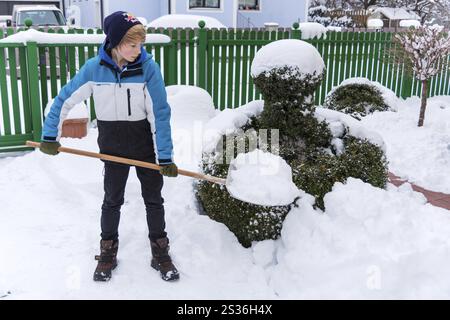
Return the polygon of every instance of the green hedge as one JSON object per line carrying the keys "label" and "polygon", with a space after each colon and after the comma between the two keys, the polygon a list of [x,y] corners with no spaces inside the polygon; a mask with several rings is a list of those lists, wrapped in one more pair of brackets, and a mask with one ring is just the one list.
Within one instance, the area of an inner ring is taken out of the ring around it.
{"label": "green hedge", "polygon": [[324,107],[346,113],[359,120],[363,117],[376,111],[386,111],[390,109],[390,107],[385,101],[380,90],[374,86],[366,84],[353,83],[351,84],[343,85],[338,87],[327,96],[324,103]]}

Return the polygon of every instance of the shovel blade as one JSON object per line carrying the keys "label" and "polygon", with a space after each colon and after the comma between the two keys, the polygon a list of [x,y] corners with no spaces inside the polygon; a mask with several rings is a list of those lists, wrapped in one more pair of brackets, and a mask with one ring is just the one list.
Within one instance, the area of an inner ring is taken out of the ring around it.
{"label": "shovel blade", "polygon": [[275,175],[268,174],[262,171],[256,166],[247,166],[240,168],[232,162],[229,168],[226,181],[226,186],[227,190],[232,197],[241,201],[262,206],[284,206],[292,204],[300,195],[300,191],[291,180]]}

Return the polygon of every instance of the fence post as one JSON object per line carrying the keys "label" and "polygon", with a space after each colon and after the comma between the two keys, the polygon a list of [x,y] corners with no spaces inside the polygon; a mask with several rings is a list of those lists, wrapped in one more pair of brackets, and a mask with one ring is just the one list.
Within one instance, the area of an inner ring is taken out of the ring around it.
{"label": "fence post", "polygon": [[168,48],[168,64],[164,64],[169,67],[168,68],[168,73],[167,71],[168,78],[166,84],[167,85],[174,85],[178,84],[177,82],[178,66],[177,62],[178,48],[178,39],[177,35],[178,31],[177,29],[173,29],[172,28],[170,38],[171,36],[171,44]]}
{"label": "fence post", "polygon": [[198,86],[206,90],[207,87],[206,82],[206,65],[207,61],[206,57],[207,45],[207,31],[205,28],[206,23],[202,20],[198,24],[200,28],[199,31],[198,58]]}
{"label": "fence post", "polygon": [[413,80],[410,74],[404,70],[403,71],[402,80],[401,97],[404,99],[410,97],[411,97],[412,93]]}
{"label": "fence post", "polygon": [[38,50],[36,42],[27,42],[26,49],[27,62],[28,83],[29,89],[30,107],[32,120],[33,136],[34,141],[40,141],[41,137],[42,129],[42,111],[40,103],[39,80],[38,55]]}
{"label": "fence post", "polygon": [[296,22],[293,25],[293,29],[291,33],[291,39],[299,39],[300,41],[301,37],[301,30],[299,28],[299,24],[300,23]]}

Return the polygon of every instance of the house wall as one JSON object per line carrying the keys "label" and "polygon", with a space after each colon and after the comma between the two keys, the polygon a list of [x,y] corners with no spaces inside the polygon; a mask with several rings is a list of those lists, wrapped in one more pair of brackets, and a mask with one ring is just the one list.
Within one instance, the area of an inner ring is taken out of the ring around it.
{"label": "house wall", "polygon": [[250,19],[250,22],[257,27],[264,27],[264,22],[274,22],[278,23],[280,27],[292,27],[293,22],[305,22],[305,12],[306,0],[279,0],[275,1],[271,0],[260,0],[260,11],[243,11],[239,10],[239,20],[242,21],[242,18]]}
{"label": "house wall", "polygon": [[243,22],[250,21],[253,26],[258,27],[264,27],[264,22],[276,22],[282,27],[292,27],[293,22],[304,22],[306,17],[305,9],[307,0],[260,0],[260,11],[242,11],[238,10],[238,0],[221,0],[221,9],[189,9],[189,0],[66,0],[66,7],[72,4],[80,7],[81,13],[81,27],[101,27],[101,22],[100,3],[103,1],[103,17],[113,12],[120,10],[127,11],[137,16],[146,18],[148,22],[168,13],[169,1],[171,5],[172,14],[188,14],[209,16],[215,18],[228,27],[244,27]]}
{"label": "house wall", "polygon": [[105,11],[105,16],[116,11],[126,11],[131,13],[136,16],[140,17],[144,17],[149,22],[163,15],[168,14],[168,0],[116,0],[104,0],[104,2],[108,4],[107,11]]}
{"label": "house wall", "polygon": [[237,0],[220,0],[221,9],[189,9],[189,0],[175,0],[171,3],[173,4],[172,13],[175,14],[186,14],[199,15],[211,17],[218,19],[220,22],[228,27],[234,27],[236,23],[236,14],[233,13],[237,11]]}
{"label": "house wall", "polygon": [[[168,0],[103,0],[103,18],[116,11],[127,11],[138,17],[144,17],[149,22],[163,15],[168,14]],[[66,0],[67,7],[70,5],[76,5],[80,7],[81,13],[81,27],[102,27],[101,18],[102,16],[100,11],[101,5],[101,0]]]}
{"label": "house wall", "polygon": [[78,6],[80,8],[81,18],[81,26],[88,28],[99,27],[101,26],[100,5],[100,0],[71,0],[66,2],[66,8],[72,5]]}

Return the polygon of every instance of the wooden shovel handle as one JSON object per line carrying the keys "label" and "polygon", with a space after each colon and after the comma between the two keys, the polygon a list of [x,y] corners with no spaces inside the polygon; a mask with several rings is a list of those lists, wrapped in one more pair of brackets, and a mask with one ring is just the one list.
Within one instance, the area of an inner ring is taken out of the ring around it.
{"label": "wooden shovel handle", "polygon": [[[162,167],[153,163],[141,161],[120,157],[114,156],[98,153],[64,147],[59,147],[57,151],[61,152],[84,156],[125,164],[147,168],[159,171]],[[178,174],[186,176],[219,184],[224,185],[226,184],[226,180],[221,178],[189,171],[181,169],[178,169]],[[40,143],[35,142],[31,141],[26,141],[27,146],[36,148],[40,148]]]}

